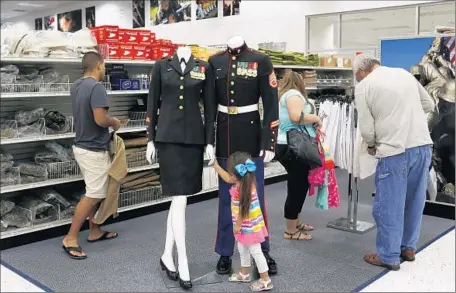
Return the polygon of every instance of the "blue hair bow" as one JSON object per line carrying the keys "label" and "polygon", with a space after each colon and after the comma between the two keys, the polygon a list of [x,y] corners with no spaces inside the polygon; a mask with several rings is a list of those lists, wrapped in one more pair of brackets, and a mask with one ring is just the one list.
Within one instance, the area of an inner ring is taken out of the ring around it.
{"label": "blue hair bow", "polygon": [[246,164],[239,164],[235,166],[235,169],[240,176],[243,177],[244,177],[247,172],[251,172],[251,173],[256,171],[256,166],[254,162],[250,159],[247,159],[245,163]]}

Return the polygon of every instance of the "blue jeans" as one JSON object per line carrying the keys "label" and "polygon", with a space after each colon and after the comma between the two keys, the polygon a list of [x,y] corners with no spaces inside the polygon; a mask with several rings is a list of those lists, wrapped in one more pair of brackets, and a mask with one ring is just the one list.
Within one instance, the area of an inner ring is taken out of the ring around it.
{"label": "blue jeans", "polygon": [[377,252],[384,264],[394,265],[400,263],[400,258],[401,250],[409,249],[416,250],[417,242],[419,238],[423,211],[425,205],[427,185],[429,173],[429,167],[432,157],[431,147],[427,145],[408,149],[403,153],[394,156],[382,158],[378,160],[375,177],[376,191],[373,209],[373,215],[377,225],[377,237],[376,242]]}

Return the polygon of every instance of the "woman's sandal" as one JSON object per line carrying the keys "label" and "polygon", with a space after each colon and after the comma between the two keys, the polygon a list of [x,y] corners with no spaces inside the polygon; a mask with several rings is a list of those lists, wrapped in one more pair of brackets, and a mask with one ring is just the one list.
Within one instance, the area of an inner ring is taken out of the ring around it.
{"label": "woman's sandal", "polygon": [[308,225],[301,222],[296,228],[301,231],[314,231],[314,227],[312,225]]}
{"label": "woman's sandal", "polygon": [[76,247],[67,247],[64,245],[62,245],[63,250],[64,250],[69,257],[76,260],[82,260],[87,259],[87,255],[75,255],[71,253],[73,252],[81,253],[83,252],[81,247],[80,246]]}
{"label": "woman's sandal", "polygon": [[299,230],[294,233],[292,233],[284,232],[284,238],[288,240],[311,240],[312,238],[312,236],[311,235],[304,232],[300,230]]}
{"label": "woman's sandal", "polygon": [[250,274],[243,276],[239,273],[234,273],[236,274],[232,274],[229,279],[230,282],[243,283],[247,283],[251,282],[251,279]]}
{"label": "woman's sandal", "polygon": [[264,281],[260,279],[254,282],[249,286],[251,290],[255,292],[268,291],[273,289],[273,285],[271,281],[272,280],[266,281]]}

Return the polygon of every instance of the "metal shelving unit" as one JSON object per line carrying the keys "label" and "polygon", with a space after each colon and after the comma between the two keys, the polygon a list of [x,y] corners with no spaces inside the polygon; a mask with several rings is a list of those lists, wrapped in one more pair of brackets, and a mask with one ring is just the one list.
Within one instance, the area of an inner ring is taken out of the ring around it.
{"label": "metal shelving unit", "polygon": [[[38,225],[13,230],[0,233],[1,239],[5,239],[17,236],[36,232],[50,229],[71,224],[71,219],[67,219],[63,220],[60,220]],[[172,197],[165,197],[153,201],[145,202],[141,204],[131,206],[127,206],[119,209],[119,213],[125,212],[133,210],[152,206],[171,201]],[[206,193],[209,193],[218,190],[218,187],[213,187],[211,188],[205,189],[198,193],[193,195],[189,195],[188,197],[192,197]],[[286,171],[283,170],[279,173],[270,174],[265,176],[265,179],[267,179],[279,176],[285,175]]]}
{"label": "metal shelving unit", "polygon": [[[60,58],[62,59],[54,58],[31,58],[9,57],[1,57],[0,62],[4,63],[15,64],[25,64],[29,65],[38,64],[47,64],[51,65],[56,64],[74,64],[81,65],[81,58]],[[128,60],[110,59],[106,59],[105,62],[107,64],[119,64],[141,66],[151,66],[155,64],[155,61],[143,60]]]}
{"label": "metal shelving unit", "polygon": [[[3,92],[0,96],[0,102],[10,108],[19,105],[19,109],[35,104],[39,105],[46,104],[47,108],[53,103],[62,108],[65,115],[71,115],[71,104],[69,90],[50,92]],[[60,59],[7,57],[0,59],[1,64],[25,65],[30,66],[49,65],[61,71],[70,71],[74,81],[80,74],[81,59],[77,58]],[[0,140],[0,146],[7,148],[27,150],[48,141],[61,140],[74,138],[74,133],[70,132],[62,134],[25,137],[5,138]],[[136,96],[142,96],[148,93],[147,89],[131,91],[113,91],[107,88],[108,94],[114,105],[110,110],[116,115],[125,116],[126,111],[134,105]],[[83,181],[82,176],[78,175],[72,177],[50,180],[28,184],[22,184],[0,187],[0,196],[7,194],[44,187],[48,187]],[[71,223],[71,219],[65,219],[13,230],[0,233],[2,239],[4,239],[66,225]],[[155,61],[131,60],[105,60],[106,64],[123,64],[131,74],[147,71],[154,65]],[[130,211],[136,209],[151,206],[170,201],[170,197],[157,197],[151,198],[145,197],[145,202],[121,207],[120,212]],[[333,68],[291,65],[273,65],[278,69],[312,70],[330,72],[347,72],[352,70],[348,68]],[[146,129],[144,121],[134,119],[116,133],[127,133],[144,132]],[[265,179],[286,174],[284,170],[275,163],[267,165]],[[139,165],[130,166],[129,173],[145,171],[159,168],[159,163],[148,165]],[[216,180],[211,180],[204,185],[204,189],[198,195],[218,190]],[[308,90],[316,90],[321,88],[317,86]],[[22,101],[18,104],[15,100]],[[23,155],[22,151],[18,154]]]}
{"label": "metal shelving unit", "polygon": [[[1,99],[13,99],[25,98],[48,97],[70,97],[70,91],[65,91],[63,92],[28,92],[6,93],[1,93]],[[110,90],[112,91],[107,91],[108,96],[128,96],[141,95],[148,94],[149,90],[122,90],[116,91]]]}
{"label": "metal shelving unit", "polygon": [[351,68],[333,67],[310,66],[300,65],[286,65],[276,64],[275,63],[274,68],[283,69],[288,69],[303,70],[307,70],[326,71],[352,71],[352,69]]}

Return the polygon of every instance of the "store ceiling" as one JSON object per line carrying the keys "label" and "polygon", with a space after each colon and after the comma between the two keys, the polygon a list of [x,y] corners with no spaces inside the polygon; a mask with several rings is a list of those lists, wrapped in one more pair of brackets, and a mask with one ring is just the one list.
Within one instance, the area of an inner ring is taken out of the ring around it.
{"label": "store ceiling", "polygon": [[62,5],[62,4],[66,5],[76,3],[81,1],[39,1],[33,0],[15,1],[9,0],[11,1],[1,1],[1,21],[3,22],[9,19],[13,18],[32,13],[38,11],[43,10],[47,10],[51,8],[55,8],[58,5]]}

